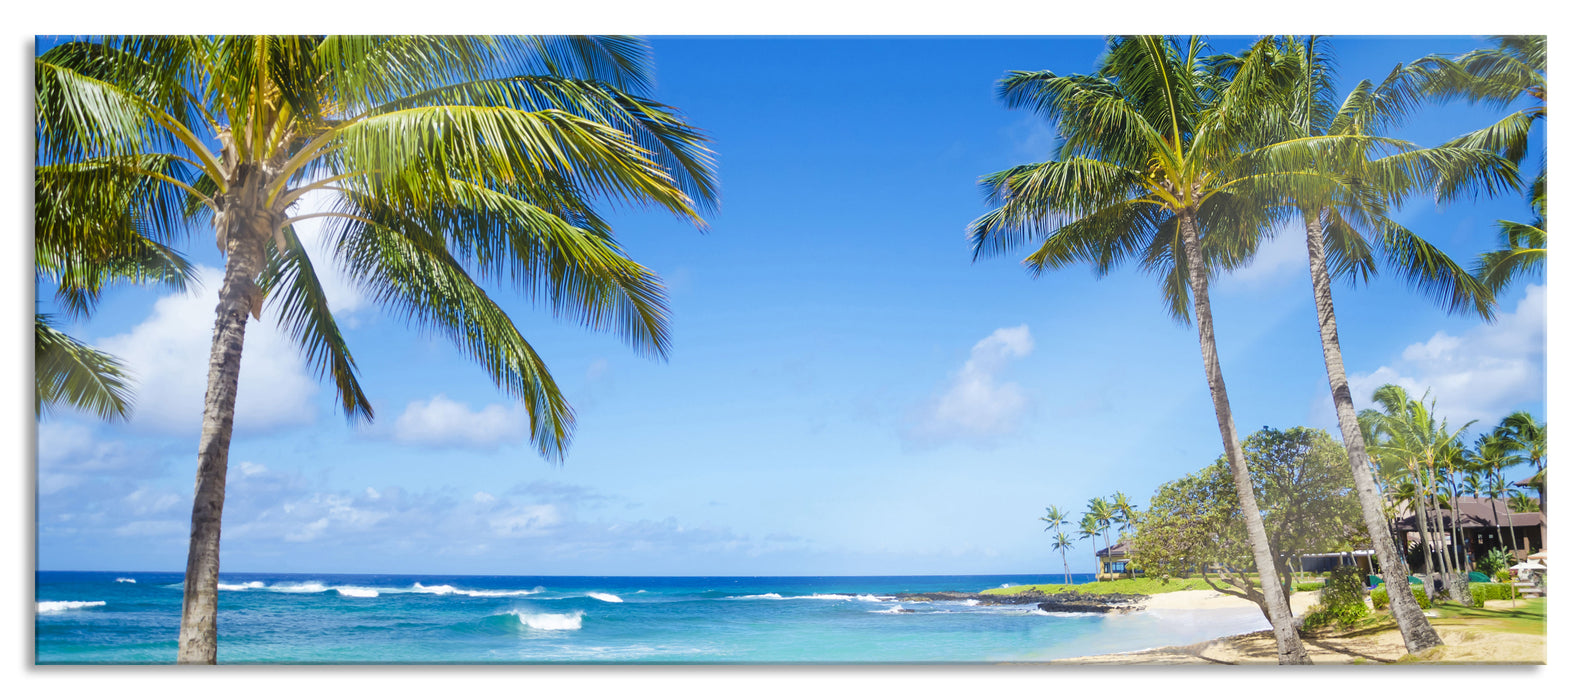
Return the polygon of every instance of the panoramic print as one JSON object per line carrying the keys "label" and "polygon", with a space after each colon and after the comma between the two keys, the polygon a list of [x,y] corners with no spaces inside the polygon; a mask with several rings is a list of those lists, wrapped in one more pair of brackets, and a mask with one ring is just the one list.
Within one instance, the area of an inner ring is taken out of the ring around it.
{"label": "panoramic print", "polygon": [[33,664],[1546,664],[1547,658],[1547,57],[1545,36],[635,37],[631,36],[36,36],[34,186],[36,489]]}

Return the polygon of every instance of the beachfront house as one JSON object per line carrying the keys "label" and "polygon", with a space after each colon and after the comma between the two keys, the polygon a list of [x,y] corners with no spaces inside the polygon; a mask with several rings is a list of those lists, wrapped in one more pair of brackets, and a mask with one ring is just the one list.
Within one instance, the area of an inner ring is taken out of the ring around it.
{"label": "beachfront house", "polygon": [[1096,580],[1108,580],[1122,578],[1130,578],[1141,572],[1139,568],[1133,566],[1131,562],[1133,549],[1129,540],[1123,539],[1113,545],[1098,551],[1098,557],[1100,564],[1100,569]]}
{"label": "beachfront house", "polygon": [[[1491,503],[1489,499],[1462,497],[1457,500],[1461,518],[1459,522],[1468,558],[1473,561],[1480,559],[1490,550],[1497,547],[1512,548],[1512,529],[1515,536],[1515,554],[1519,560],[1524,560],[1529,554],[1544,549],[1547,544],[1547,518],[1543,512],[1510,512],[1507,499],[1496,499]],[[1429,509],[1427,516],[1431,525],[1435,525],[1446,534],[1430,533],[1428,538],[1435,552],[1444,552],[1451,549],[1449,540],[1454,512],[1448,508]],[[1399,539],[1407,546],[1425,540],[1414,512],[1407,512],[1395,520],[1395,530]]]}

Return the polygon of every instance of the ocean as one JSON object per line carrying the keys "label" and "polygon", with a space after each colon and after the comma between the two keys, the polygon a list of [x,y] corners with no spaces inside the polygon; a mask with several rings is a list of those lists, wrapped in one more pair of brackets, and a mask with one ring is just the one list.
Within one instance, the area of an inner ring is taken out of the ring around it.
{"label": "ocean", "polygon": [[[1182,644],[1270,628],[1257,611],[1144,611],[1126,614],[1045,613],[1032,606],[976,605],[969,601],[899,603],[892,594],[939,591],[977,591],[1009,585],[1063,582],[1062,575],[847,577],[575,577],[225,573],[221,577],[218,660],[223,664],[784,664],[1032,662]],[[39,664],[173,664],[182,594],[181,573],[119,572],[37,572],[36,577],[35,661]]]}

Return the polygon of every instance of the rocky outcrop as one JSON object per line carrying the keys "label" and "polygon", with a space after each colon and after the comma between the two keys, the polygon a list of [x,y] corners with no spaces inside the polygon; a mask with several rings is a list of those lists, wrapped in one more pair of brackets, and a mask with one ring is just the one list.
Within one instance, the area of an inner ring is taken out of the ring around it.
{"label": "rocky outcrop", "polygon": [[905,602],[962,601],[975,600],[981,605],[1035,605],[1044,612],[1096,613],[1129,612],[1136,609],[1147,596],[1138,594],[1104,594],[1060,593],[1050,594],[1035,592],[1029,592],[1012,595],[988,595],[958,592],[898,593],[894,599]]}

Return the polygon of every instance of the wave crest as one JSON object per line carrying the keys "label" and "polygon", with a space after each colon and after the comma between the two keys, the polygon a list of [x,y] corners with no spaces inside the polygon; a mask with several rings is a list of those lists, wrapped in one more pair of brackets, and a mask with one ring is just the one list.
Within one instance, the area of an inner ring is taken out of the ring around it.
{"label": "wave crest", "polygon": [[37,613],[52,613],[85,608],[102,606],[106,605],[106,601],[41,601],[37,603]]}
{"label": "wave crest", "polygon": [[589,592],[587,596],[602,601],[612,603],[620,603],[625,602],[620,597],[613,594],[598,592]]}
{"label": "wave crest", "polygon": [[513,611],[521,624],[533,629],[552,631],[559,631],[580,630],[582,626],[583,613],[579,611],[564,614],[550,613],[538,613],[522,611]]}

